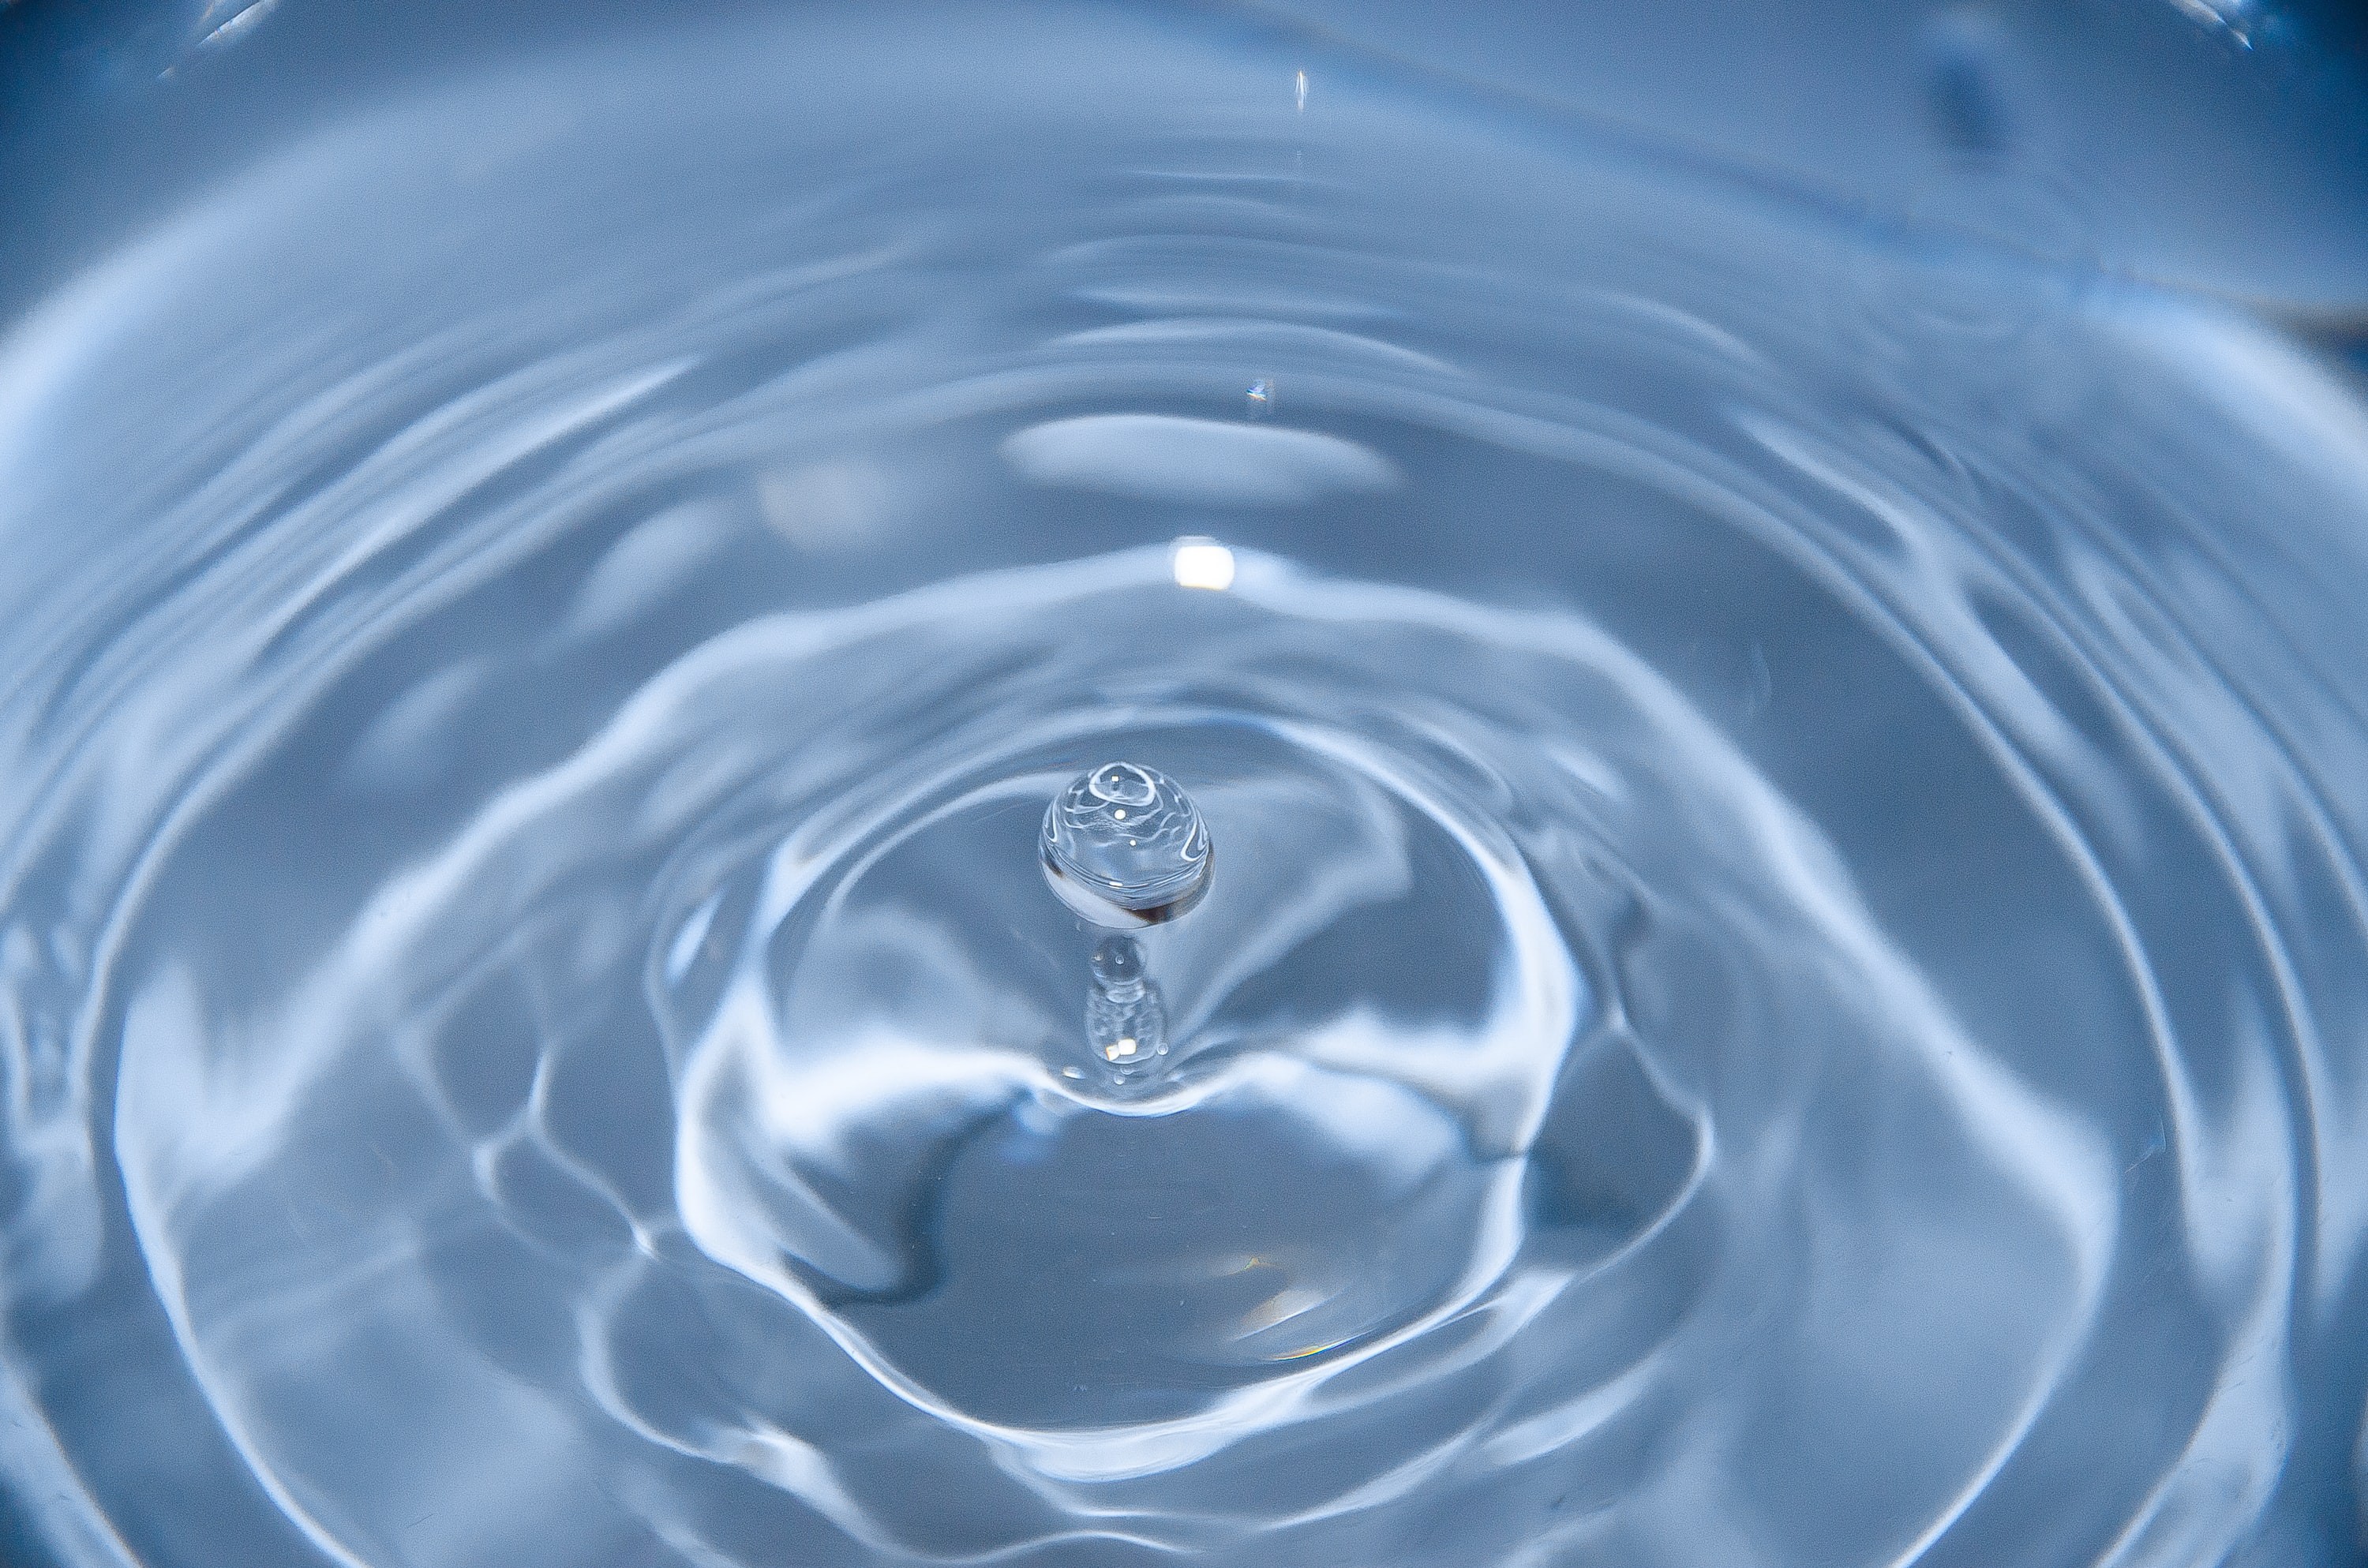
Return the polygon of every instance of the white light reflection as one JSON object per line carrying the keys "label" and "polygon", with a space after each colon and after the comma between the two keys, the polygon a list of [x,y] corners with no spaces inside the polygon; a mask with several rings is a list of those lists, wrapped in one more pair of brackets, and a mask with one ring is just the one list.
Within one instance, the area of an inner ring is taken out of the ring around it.
{"label": "white light reflection", "polygon": [[1222,591],[1230,588],[1235,577],[1235,562],[1232,551],[1223,544],[1204,537],[1191,536],[1177,540],[1171,552],[1171,568],[1175,583],[1181,587]]}

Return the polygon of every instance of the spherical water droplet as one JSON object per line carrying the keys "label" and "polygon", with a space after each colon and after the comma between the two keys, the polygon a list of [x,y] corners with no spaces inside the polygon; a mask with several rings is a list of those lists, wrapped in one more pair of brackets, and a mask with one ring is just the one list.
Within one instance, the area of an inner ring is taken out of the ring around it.
{"label": "spherical water droplet", "polygon": [[1190,909],[1207,888],[1213,851],[1205,824],[1194,803],[1173,780],[1155,770],[1127,762],[1110,762],[1076,778],[1053,800],[1044,817],[1041,846],[1044,869],[1054,892],[1077,914],[1099,926],[1125,930],[1172,919]]}

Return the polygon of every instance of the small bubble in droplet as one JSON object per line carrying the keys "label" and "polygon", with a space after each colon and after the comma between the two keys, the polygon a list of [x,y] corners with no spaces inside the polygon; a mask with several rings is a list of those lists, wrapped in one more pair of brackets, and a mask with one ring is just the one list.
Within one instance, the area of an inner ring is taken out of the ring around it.
{"label": "small bubble in droplet", "polygon": [[1104,764],[1076,778],[1052,801],[1044,817],[1040,845],[1044,870],[1053,890],[1076,914],[1104,927],[1127,929],[1174,919],[1196,903],[1207,886],[1213,854],[1208,830],[1196,806],[1175,781],[1153,769],[1123,761]]}
{"label": "small bubble in droplet", "polygon": [[1130,937],[1109,937],[1099,944],[1091,959],[1095,977],[1105,988],[1116,992],[1119,988],[1139,983],[1144,980],[1144,963],[1141,947]]}

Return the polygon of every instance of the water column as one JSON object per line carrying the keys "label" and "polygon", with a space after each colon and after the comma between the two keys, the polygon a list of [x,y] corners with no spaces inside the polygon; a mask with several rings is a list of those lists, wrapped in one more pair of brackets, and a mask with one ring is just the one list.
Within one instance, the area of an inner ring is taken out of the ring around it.
{"label": "water column", "polygon": [[1086,1039],[1100,1069],[1118,1084],[1146,1083],[1161,1070],[1167,1050],[1164,1000],[1149,977],[1142,947],[1128,932],[1178,918],[1197,904],[1209,884],[1214,855],[1205,822],[1188,794],[1163,773],[1131,762],[1114,761],[1094,767],[1073,780],[1048,806],[1041,838],[1042,861],[1051,887],[1068,907],[1092,925],[1110,932],[1094,949],[1086,1017]]}

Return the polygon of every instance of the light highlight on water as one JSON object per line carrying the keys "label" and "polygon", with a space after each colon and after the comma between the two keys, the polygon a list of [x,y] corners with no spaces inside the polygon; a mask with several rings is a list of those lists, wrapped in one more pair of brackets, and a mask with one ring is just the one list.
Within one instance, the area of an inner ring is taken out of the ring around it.
{"label": "light highlight on water", "polygon": [[46,1568],[508,1568],[512,1564],[1768,1564],[2164,1568],[2347,1561],[2368,1368],[2366,776],[2368,425],[2356,387],[2267,323],[2092,267],[2080,243],[2034,246],[2003,181],[2033,132],[1967,93],[1939,126],[1979,187],[1885,221],[1220,12],[1164,20],[1020,10],[896,35],[763,10],[641,48],[524,60],[362,108],[144,234],[0,341],[0,1550]]}
{"label": "light highlight on water", "polygon": [[1171,552],[1171,570],[1178,586],[1223,592],[1233,585],[1236,565],[1230,550],[1214,540],[1195,536],[1178,540]]}

